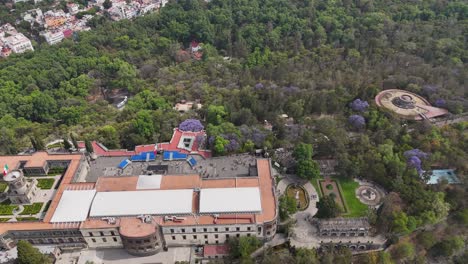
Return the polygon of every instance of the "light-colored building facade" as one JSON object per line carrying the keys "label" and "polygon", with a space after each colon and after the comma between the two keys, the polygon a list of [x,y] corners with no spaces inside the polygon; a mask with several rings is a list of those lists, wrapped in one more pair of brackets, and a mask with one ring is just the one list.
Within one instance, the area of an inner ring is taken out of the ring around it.
{"label": "light-colored building facade", "polygon": [[53,31],[49,31],[42,34],[44,37],[46,41],[49,45],[53,45],[58,43],[61,42],[64,38],[65,37],[62,31],[58,31],[54,32]]}

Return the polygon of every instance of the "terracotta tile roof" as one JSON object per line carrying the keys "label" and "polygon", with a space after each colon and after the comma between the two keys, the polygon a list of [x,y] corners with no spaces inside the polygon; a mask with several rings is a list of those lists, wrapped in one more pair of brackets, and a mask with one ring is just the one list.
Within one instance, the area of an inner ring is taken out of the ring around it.
{"label": "terracotta tile roof", "polygon": [[205,131],[195,132],[191,132],[181,131],[177,128],[175,128],[174,131],[173,135],[170,141],[171,142],[162,143],[158,143],[157,145],[157,149],[159,150],[163,150],[178,151],[185,154],[193,154],[195,153],[200,155],[205,158],[210,158],[211,156],[211,151],[207,150],[200,150],[197,141],[193,143],[191,151],[188,151],[184,149],[178,148],[179,143],[183,135],[184,136],[188,136],[195,137],[198,135],[203,135],[207,136]]}
{"label": "terracotta tile roof", "polygon": [[262,213],[257,216],[257,222],[267,222],[272,221],[276,219],[276,200],[274,191],[273,180],[271,175],[271,171],[270,162],[268,159],[260,159],[256,161],[259,175],[259,181],[261,193]]}
{"label": "terracotta tile roof", "polygon": [[119,230],[120,234],[126,237],[141,237],[148,236],[156,232],[156,226],[154,222],[152,223],[144,223],[139,219],[135,217],[130,217],[126,218],[121,218],[120,221],[120,228]]}
{"label": "terracotta tile roof", "polygon": [[156,147],[156,144],[152,144],[148,145],[140,145],[135,147],[135,152],[139,153],[142,152],[146,152],[155,151]]}
{"label": "terracotta tile roof", "polygon": [[96,184],[96,192],[117,191],[132,191],[136,190],[136,186],[138,181],[138,176],[120,176],[116,177],[99,177]]}
{"label": "terracotta tile roof", "polygon": [[205,245],[203,248],[203,256],[206,257],[224,255],[228,255],[230,251],[229,248],[230,247],[226,244],[222,244],[224,245]]}
{"label": "terracotta tile roof", "polygon": [[115,224],[112,224],[108,223],[108,221],[100,219],[87,219],[86,221],[82,222],[80,228],[89,229],[108,228],[116,227],[114,228],[116,228],[120,226],[120,219],[118,218],[116,218],[116,220]]}
{"label": "terracotta tile roof", "polygon": [[113,156],[117,157],[122,156],[127,156],[135,155],[138,154],[134,151],[129,151],[125,149],[110,150],[103,147],[103,145],[95,141],[91,141],[94,153],[99,156]]}
{"label": "terracotta tile roof", "polygon": [[197,174],[193,174],[191,175],[164,175],[161,180],[161,184],[160,189],[184,189],[199,188],[201,185],[202,181],[199,175]]}

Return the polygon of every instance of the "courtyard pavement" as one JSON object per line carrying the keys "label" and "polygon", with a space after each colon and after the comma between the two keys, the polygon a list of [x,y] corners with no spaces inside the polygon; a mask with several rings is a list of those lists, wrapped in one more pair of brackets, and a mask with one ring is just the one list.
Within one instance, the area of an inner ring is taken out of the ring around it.
{"label": "courtyard pavement", "polygon": [[190,261],[192,248],[188,247],[176,247],[174,248],[169,248],[168,251],[163,251],[154,255],[145,257],[137,257],[129,254],[123,249],[106,249],[96,250],[92,249],[79,252],[64,253],[57,259],[56,264],[85,264],[91,262],[95,264],[130,264],[128,263],[137,264],[173,264],[177,261]]}

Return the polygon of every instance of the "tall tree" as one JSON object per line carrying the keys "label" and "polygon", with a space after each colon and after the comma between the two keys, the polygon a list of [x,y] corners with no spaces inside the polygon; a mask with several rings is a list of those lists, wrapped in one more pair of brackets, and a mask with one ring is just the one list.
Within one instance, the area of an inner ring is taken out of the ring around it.
{"label": "tall tree", "polygon": [[330,195],[326,196],[323,196],[317,203],[318,213],[317,211],[316,217],[321,218],[333,218],[338,216],[341,212],[342,211],[340,207],[336,202],[334,198]]}
{"label": "tall tree", "polygon": [[39,250],[26,241],[22,240],[20,240],[17,245],[18,256],[17,261],[18,264],[50,264],[52,263],[51,259],[47,256],[39,252]]}

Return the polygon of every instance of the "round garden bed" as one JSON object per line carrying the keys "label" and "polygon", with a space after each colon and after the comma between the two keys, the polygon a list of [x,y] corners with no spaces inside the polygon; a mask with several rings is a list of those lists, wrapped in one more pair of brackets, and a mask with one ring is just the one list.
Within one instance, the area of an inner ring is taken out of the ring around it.
{"label": "round garden bed", "polygon": [[286,195],[295,199],[296,199],[298,207],[297,210],[301,211],[305,210],[309,205],[309,196],[307,192],[302,186],[298,185],[291,184],[287,186],[286,191]]}

